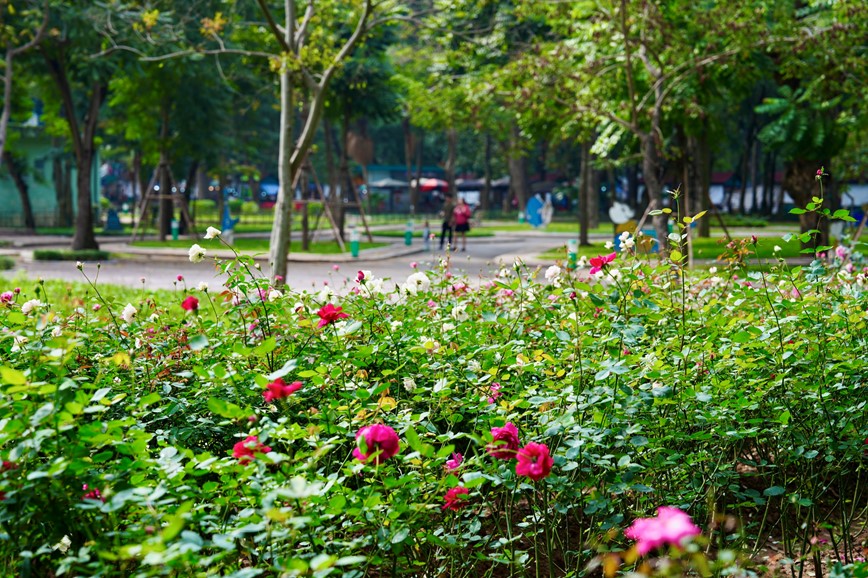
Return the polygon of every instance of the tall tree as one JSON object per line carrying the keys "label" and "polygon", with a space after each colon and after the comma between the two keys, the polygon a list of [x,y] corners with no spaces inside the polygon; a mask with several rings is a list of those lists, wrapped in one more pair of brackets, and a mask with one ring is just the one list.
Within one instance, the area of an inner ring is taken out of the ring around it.
{"label": "tall tree", "polygon": [[5,159],[4,155],[7,139],[8,126],[12,112],[13,102],[14,61],[19,56],[35,48],[42,40],[48,27],[49,17],[49,9],[48,0],[43,0],[39,5],[34,1],[14,2],[10,0],[0,0],[0,45],[5,53],[3,73],[3,105],[0,114],[0,159]]}
{"label": "tall tree", "polygon": [[91,58],[101,48],[98,33],[101,19],[107,16],[100,6],[75,2],[59,1],[51,6],[51,31],[38,47],[52,87],[45,93],[50,103],[46,108],[49,123],[56,132],[61,130],[67,137],[75,158],[77,195],[77,210],[72,248],[77,250],[99,248],[94,233],[94,209],[92,199],[95,172],[94,165],[97,155],[97,136],[101,111],[108,94],[108,88],[114,62]]}

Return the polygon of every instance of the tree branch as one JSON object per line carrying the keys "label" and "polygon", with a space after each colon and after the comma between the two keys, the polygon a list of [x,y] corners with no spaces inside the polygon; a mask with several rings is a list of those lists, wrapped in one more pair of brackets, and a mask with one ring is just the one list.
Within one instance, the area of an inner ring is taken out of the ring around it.
{"label": "tree branch", "polygon": [[292,51],[291,47],[287,43],[276,23],[267,5],[266,0],[256,0],[265,18],[270,29],[280,45],[284,52],[288,53]]}
{"label": "tree branch", "polygon": [[43,38],[49,22],[49,10],[48,1],[45,0],[43,7],[43,20],[34,37],[30,41],[19,47],[11,49],[10,51],[13,58],[19,54],[23,53],[35,47]]}

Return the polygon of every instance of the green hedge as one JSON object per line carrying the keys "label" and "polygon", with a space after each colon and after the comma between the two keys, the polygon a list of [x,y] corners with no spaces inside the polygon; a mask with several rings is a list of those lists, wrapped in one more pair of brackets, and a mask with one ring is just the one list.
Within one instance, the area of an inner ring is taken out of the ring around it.
{"label": "green hedge", "polygon": [[40,249],[33,252],[34,260],[41,261],[101,261],[110,259],[110,252],[99,250],[69,250],[47,249]]}

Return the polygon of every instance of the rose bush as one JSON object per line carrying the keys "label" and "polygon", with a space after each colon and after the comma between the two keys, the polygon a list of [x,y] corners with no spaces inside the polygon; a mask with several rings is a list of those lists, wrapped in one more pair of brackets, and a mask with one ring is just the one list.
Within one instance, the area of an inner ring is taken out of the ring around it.
{"label": "rose bush", "polygon": [[[848,573],[861,552],[856,533],[865,496],[866,383],[866,274],[858,251],[805,267],[750,270],[738,268],[682,276],[678,264],[608,256],[593,279],[561,270],[545,276],[518,263],[477,284],[445,269],[412,272],[411,279],[382,279],[370,270],[316,292],[279,291],[244,257],[220,264],[228,289],[187,288],[151,294],[89,285],[8,283],[0,310],[0,564],[4,575],[200,576],[365,575],[585,575],[603,571],[663,572],[654,555],[698,565],[698,551],[709,551],[708,567],[738,575],[751,562],[731,551],[749,551],[772,535],[795,566],[829,558]],[[672,532],[647,521],[663,505],[684,513]]]}

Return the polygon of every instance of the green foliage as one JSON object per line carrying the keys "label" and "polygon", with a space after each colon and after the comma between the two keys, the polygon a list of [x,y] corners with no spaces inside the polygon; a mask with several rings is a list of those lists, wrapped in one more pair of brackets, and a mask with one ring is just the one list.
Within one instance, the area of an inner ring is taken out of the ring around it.
{"label": "green foliage", "polygon": [[0,256],[0,270],[5,270],[12,269],[15,265],[15,260],[9,257],[4,255],[5,256]]}

